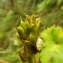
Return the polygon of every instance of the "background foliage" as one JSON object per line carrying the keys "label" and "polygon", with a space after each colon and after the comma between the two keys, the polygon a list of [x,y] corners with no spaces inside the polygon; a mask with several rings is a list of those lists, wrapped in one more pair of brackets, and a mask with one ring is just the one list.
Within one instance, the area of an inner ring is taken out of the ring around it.
{"label": "background foliage", "polygon": [[63,0],[0,0],[0,58],[8,61],[9,62],[13,63],[17,62],[15,63],[19,62],[17,63],[21,62],[18,56],[17,54],[16,56],[16,52],[20,49],[22,48],[19,48],[23,46],[21,44],[20,46],[20,41],[17,39],[16,34],[16,27],[19,25],[20,21],[20,15],[23,20],[24,20],[25,17],[23,13],[24,12],[29,15],[30,15],[34,12],[36,15],[36,17],[41,17],[41,21],[43,22],[43,29],[45,29],[53,25],[53,24],[58,25],[62,27],[63,27]]}

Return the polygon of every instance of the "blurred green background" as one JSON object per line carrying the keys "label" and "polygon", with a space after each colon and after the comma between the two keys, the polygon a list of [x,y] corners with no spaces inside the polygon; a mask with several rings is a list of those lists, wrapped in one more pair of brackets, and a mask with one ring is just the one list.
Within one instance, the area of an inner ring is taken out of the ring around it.
{"label": "blurred green background", "polygon": [[47,29],[45,28],[52,26],[53,24],[58,25],[62,27],[63,27],[63,0],[0,0],[0,63],[3,61],[5,63],[9,62],[10,63],[21,63],[22,62],[19,57],[17,53],[17,51],[22,49],[22,44],[21,46],[20,42],[16,36],[16,31],[17,33],[16,28],[19,24],[21,20],[20,19],[20,15],[21,17],[24,21],[25,16],[24,13],[28,14],[29,15],[30,15],[34,12],[36,16],[37,17],[41,17],[41,20],[43,24],[43,29]]}

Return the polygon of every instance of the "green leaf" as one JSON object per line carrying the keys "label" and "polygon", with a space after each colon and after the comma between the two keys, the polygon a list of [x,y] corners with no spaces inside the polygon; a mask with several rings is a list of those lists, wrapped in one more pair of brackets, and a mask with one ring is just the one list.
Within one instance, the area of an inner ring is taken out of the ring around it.
{"label": "green leaf", "polygon": [[[55,26],[50,26],[52,27],[48,28],[41,33],[40,36],[40,37],[44,38],[45,41],[49,43],[53,43],[52,42],[57,44],[59,42],[58,37],[62,30],[62,28],[58,26],[57,27]],[[62,39],[61,38],[61,40],[62,40]]]}
{"label": "green leaf", "polygon": [[43,47],[41,52],[40,53],[40,59],[41,63],[63,63],[63,31],[61,27],[57,26],[50,26],[52,27],[48,28],[41,33],[40,36],[42,38],[46,41],[43,43]]}
{"label": "green leaf", "polygon": [[42,50],[40,54],[40,57],[41,63],[63,63],[63,48],[62,50],[63,46],[52,44],[51,45],[45,46]]}

